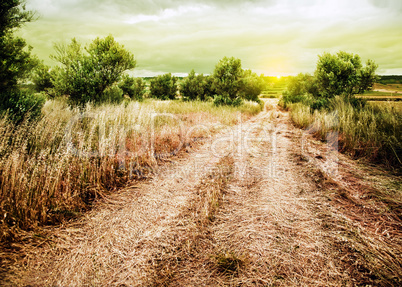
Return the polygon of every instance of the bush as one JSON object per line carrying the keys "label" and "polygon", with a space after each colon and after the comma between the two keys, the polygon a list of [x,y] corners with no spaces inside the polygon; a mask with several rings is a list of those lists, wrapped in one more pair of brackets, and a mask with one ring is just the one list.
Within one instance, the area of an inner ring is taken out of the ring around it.
{"label": "bush", "polygon": [[51,79],[50,67],[41,62],[42,63],[39,63],[37,67],[33,70],[32,79],[31,79],[34,85],[37,92],[44,92],[47,94],[51,94],[50,90],[54,87],[52,82]]}
{"label": "bush", "polygon": [[132,54],[125,50],[123,46],[117,43],[111,35],[103,39],[97,38],[88,46],[83,50],[80,45],[74,38],[69,45],[55,45],[57,55],[51,57],[62,64],[60,67],[56,67],[53,74],[52,81],[55,87],[55,91],[60,95],[69,95],[70,102],[74,104],[83,105],[88,102],[98,103],[109,100],[114,101],[114,99],[105,98],[105,95],[111,95],[110,92],[104,92],[113,86],[120,78],[124,71],[134,68],[136,63]]}
{"label": "bush", "polygon": [[106,88],[103,93],[101,98],[100,102],[107,103],[114,103],[116,104],[121,103],[124,98],[123,95],[123,90],[116,85],[113,85],[113,86]]}
{"label": "bush", "polygon": [[240,93],[244,86],[243,75],[243,71],[241,67],[241,60],[233,57],[229,58],[225,57],[219,61],[215,68],[213,75],[214,83],[214,87],[216,94],[220,96],[219,98],[215,98],[214,102],[219,103],[219,105],[226,103],[230,104],[237,103],[241,102],[240,96],[241,97]]}
{"label": "bush", "polygon": [[134,78],[127,75],[122,76],[122,80],[119,84],[119,88],[123,91],[124,95],[128,95],[131,99],[139,101],[142,101],[144,96],[145,90],[145,82],[141,79],[143,78]]}
{"label": "bush", "polygon": [[256,73],[254,73],[250,70],[245,70],[243,76],[244,81],[242,91],[241,89],[240,95],[243,99],[258,102],[260,101],[259,96],[261,93],[264,87],[264,81],[262,77],[258,77]]}
{"label": "bush", "polygon": [[177,90],[177,79],[176,77],[171,75],[171,73],[161,75],[151,80],[150,85],[150,95],[151,97],[163,100],[172,100],[176,98]]}
{"label": "bush", "polygon": [[361,60],[359,55],[341,51],[334,55],[329,53],[325,53],[319,57],[315,73],[315,77],[321,97],[332,98],[338,95],[346,97],[351,97],[355,94],[359,94],[371,89],[377,78],[375,72],[378,66],[372,61],[368,60],[365,67],[362,66]]}
{"label": "bush", "polygon": [[183,81],[180,87],[180,93],[184,101],[185,100],[198,100],[205,101],[212,97],[211,94],[213,93],[212,88],[212,82],[208,76],[202,75],[204,74],[196,75],[193,69],[189,74]]}
{"label": "bush", "polygon": [[0,96],[1,98],[5,99],[0,105],[2,111],[7,113],[9,118],[13,120],[14,122],[19,123],[28,115],[32,119],[38,118],[41,114],[41,110],[43,106],[46,101],[46,97],[41,94],[33,94],[26,91],[16,89],[11,91],[1,93]]}
{"label": "bush", "polygon": [[240,98],[236,98],[232,100],[230,97],[220,95],[216,95],[213,102],[215,106],[221,106],[226,105],[238,107],[239,106],[243,103],[243,100]]}

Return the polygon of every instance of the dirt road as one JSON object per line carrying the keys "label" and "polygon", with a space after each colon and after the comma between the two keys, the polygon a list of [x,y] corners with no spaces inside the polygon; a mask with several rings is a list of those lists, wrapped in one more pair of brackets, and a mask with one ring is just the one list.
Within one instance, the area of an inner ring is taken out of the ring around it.
{"label": "dirt road", "polygon": [[[106,199],[80,220],[57,229],[52,239],[32,249],[24,260],[14,267],[4,282],[22,286],[256,286],[353,286],[363,284],[385,286],[400,284],[402,278],[400,220],[386,218],[388,211],[377,217],[379,205],[368,203],[357,193],[367,184],[357,175],[362,171],[343,155],[328,152],[326,145],[313,140],[291,125],[288,114],[278,109],[275,100],[268,100],[266,110],[249,121],[217,135],[201,146],[185,153],[166,164],[151,179],[141,182]],[[339,162],[339,170],[331,177],[322,167],[327,162]]]}

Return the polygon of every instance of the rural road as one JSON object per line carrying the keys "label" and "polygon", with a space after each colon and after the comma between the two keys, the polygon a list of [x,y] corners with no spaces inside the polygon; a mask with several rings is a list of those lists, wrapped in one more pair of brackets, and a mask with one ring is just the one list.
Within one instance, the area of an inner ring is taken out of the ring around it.
{"label": "rural road", "polygon": [[[313,160],[324,162],[330,157],[324,145],[308,138],[302,143],[302,131],[291,125],[288,113],[280,110],[276,105],[276,99],[267,100],[267,109],[255,117],[215,136],[202,145],[173,159],[172,163],[166,163],[153,178],[139,182],[134,186],[112,195],[78,221],[58,228],[51,243],[36,247],[9,279],[17,285],[27,286],[257,286],[352,286],[357,283],[372,283],[367,269],[357,256],[360,247],[344,234],[351,230],[358,230],[363,238],[367,231],[348,212],[341,200],[333,200],[342,185],[342,169],[337,178],[330,179]],[[389,242],[377,236],[372,243],[377,247],[399,245],[400,241]],[[203,200],[212,197],[212,191],[221,193],[216,201]],[[390,270],[398,277],[402,270]],[[309,140],[310,151],[305,150]],[[342,167],[350,165],[346,161]]]}

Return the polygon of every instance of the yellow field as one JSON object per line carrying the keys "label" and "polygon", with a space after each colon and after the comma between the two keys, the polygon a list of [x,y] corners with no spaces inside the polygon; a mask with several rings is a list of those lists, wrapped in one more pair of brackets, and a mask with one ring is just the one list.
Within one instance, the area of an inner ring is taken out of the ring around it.
{"label": "yellow field", "polygon": [[369,101],[368,103],[372,105],[375,105],[384,107],[388,107],[402,113],[402,101]]}

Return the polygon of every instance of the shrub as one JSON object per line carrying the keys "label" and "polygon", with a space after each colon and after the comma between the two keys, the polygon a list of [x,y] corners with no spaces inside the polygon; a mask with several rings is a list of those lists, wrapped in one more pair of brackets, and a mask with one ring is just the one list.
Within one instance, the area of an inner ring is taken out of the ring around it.
{"label": "shrub", "polygon": [[365,67],[362,66],[360,57],[359,55],[341,51],[334,55],[329,53],[325,53],[319,57],[315,73],[315,77],[320,95],[321,97],[332,98],[338,95],[346,97],[351,97],[355,94],[359,94],[371,89],[377,78],[375,72],[378,66],[372,61],[368,60]]}
{"label": "shrub", "polygon": [[103,101],[113,100],[104,98],[109,92],[104,92],[119,80],[124,71],[134,68],[136,63],[132,54],[125,50],[123,46],[117,43],[111,35],[103,39],[97,38],[88,46],[83,50],[77,40],[73,39],[69,45],[55,45],[56,55],[51,56],[62,65],[55,68],[55,72],[53,75],[52,81],[55,87],[55,91],[60,95],[69,95],[70,102],[74,104],[83,105],[88,102],[98,103]]}
{"label": "shrub", "polygon": [[207,75],[207,77],[202,74],[196,76],[193,69],[186,78],[185,78],[180,86],[180,93],[184,101],[185,100],[199,100],[203,101],[207,100],[211,97],[212,89],[212,82]]}
{"label": "shrub", "polygon": [[219,106],[228,105],[237,107],[241,105],[243,102],[244,101],[240,98],[236,98],[232,100],[231,98],[226,96],[220,95],[216,95],[213,102],[215,106]]}
{"label": "shrub", "polygon": [[229,58],[225,57],[220,60],[216,66],[213,75],[214,83],[214,87],[216,94],[220,97],[216,97],[214,102],[221,104],[227,103],[228,104],[234,104],[241,103],[240,94],[244,86],[243,75],[243,71],[241,67],[241,60],[233,57]]}
{"label": "shrub", "polygon": [[127,75],[122,76],[122,80],[119,84],[119,88],[123,91],[124,94],[129,96],[132,100],[142,101],[144,96],[145,90],[145,82],[141,79],[143,78],[134,78]]}
{"label": "shrub", "polygon": [[33,94],[28,91],[24,91],[16,89],[10,91],[5,91],[0,94],[0,97],[5,100],[1,103],[1,108],[3,111],[3,113],[7,113],[9,118],[15,122],[20,123],[26,117],[27,113],[31,119],[35,119],[41,115],[41,110],[46,100],[45,96],[41,94]]}
{"label": "shrub", "polygon": [[112,85],[112,86],[106,88],[102,94],[102,97],[100,98],[100,102],[114,103],[116,104],[120,103],[123,99],[123,90],[116,85]]}
{"label": "shrub", "polygon": [[46,65],[45,65],[42,60],[33,71],[32,77],[32,81],[34,85],[37,92],[44,92],[47,94],[51,94],[50,90],[54,87],[52,82],[51,79],[50,67]]}
{"label": "shrub", "polygon": [[264,87],[264,81],[262,77],[258,77],[256,73],[254,73],[250,70],[245,70],[243,74],[243,81],[244,79],[242,91],[241,89],[240,94],[240,95],[243,99],[258,102],[260,101],[259,96],[261,93]]}
{"label": "shrub", "polygon": [[177,79],[176,77],[171,75],[171,73],[161,75],[151,80],[150,85],[150,93],[151,97],[163,100],[172,100],[176,98],[177,90]]}

